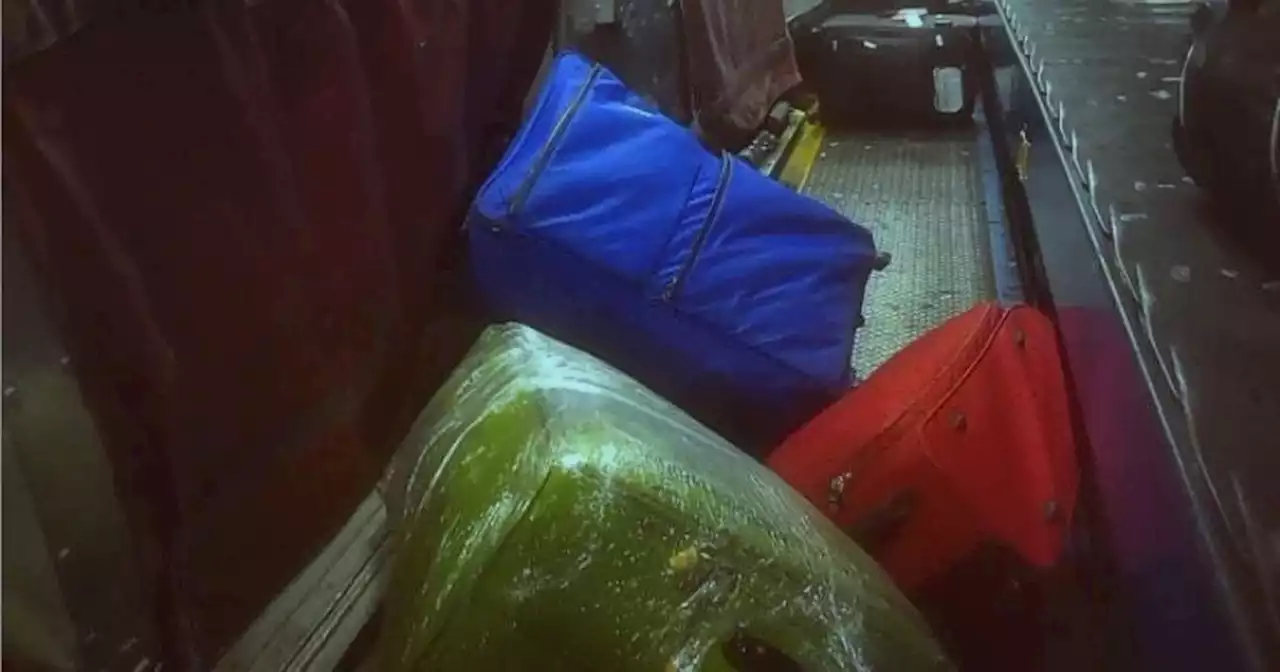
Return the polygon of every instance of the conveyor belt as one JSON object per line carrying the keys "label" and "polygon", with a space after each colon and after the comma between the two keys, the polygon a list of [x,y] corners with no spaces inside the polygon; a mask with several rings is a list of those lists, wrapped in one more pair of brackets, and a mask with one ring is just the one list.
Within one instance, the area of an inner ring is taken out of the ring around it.
{"label": "conveyor belt", "polygon": [[866,322],[859,332],[853,358],[856,372],[865,377],[896,352],[935,325],[994,295],[983,195],[976,153],[976,130],[962,129],[910,134],[832,132],[824,138],[803,190],[872,229],[878,249],[892,253],[892,264],[883,271],[874,273],[868,288],[864,310]]}
{"label": "conveyor belt", "polygon": [[[1272,658],[1248,661],[1264,669],[1280,663],[1280,509],[1280,417],[1280,274],[1275,245],[1253,239],[1275,223],[1221,222],[1204,195],[1184,176],[1170,146],[1170,123],[1176,111],[1181,60],[1188,45],[1190,2],[1123,0],[1001,0],[1001,11],[1021,44],[1020,65],[1042,75],[1035,95],[1061,132],[1055,140],[1093,218],[1088,232],[1126,310],[1137,316],[1128,325],[1148,372],[1151,390],[1177,453],[1175,461],[1197,503],[1197,516],[1213,530],[1210,556],[1233,598],[1228,608],[1250,624],[1241,630],[1256,652],[1268,651]],[[1055,241],[1041,239],[1041,247],[1049,256]],[[1038,175],[1029,175],[1029,190],[1035,190]]]}

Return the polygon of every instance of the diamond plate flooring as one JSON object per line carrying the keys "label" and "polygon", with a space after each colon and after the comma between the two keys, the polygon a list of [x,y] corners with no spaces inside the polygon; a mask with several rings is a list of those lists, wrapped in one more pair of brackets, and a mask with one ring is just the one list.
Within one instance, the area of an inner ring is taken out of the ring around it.
{"label": "diamond plate flooring", "polygon": [[864,307],[865,324],[859,331],[852,362],[858,374],[864,378],[905,345],[936,325],[995,295],[980,175],[975,154],[976,130],[961,129],[912,135],[856,132],[828,133],[804,188],[805,193],[825,202],[873,231],[878,248],[893,255],[889,268],[872,274]]}

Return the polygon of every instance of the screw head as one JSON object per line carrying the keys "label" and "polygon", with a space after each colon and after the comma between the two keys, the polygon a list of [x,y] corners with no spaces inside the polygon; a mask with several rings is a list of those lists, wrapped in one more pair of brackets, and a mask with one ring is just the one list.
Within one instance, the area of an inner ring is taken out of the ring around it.
{"label": "screw head", "polygon": [[1045,520],[1049,522],[1059,522],[1060,516],[1059,503],[1055,500],[1047,500],[1043,506],[1043,512]]}
{"label": "screw head", "polygon": [[3,388],[3,407],[7,410],[11,410],[17,408],[19,405],[19,398],[17,386],[12,385],[5,385]]}
{"label": "screw head", "polygon": [[849,472],[845,472],[836,476],[830,481],[828,489],[828,505],[833,508],[838,508],[842,503],[845,487],[852,474]]}

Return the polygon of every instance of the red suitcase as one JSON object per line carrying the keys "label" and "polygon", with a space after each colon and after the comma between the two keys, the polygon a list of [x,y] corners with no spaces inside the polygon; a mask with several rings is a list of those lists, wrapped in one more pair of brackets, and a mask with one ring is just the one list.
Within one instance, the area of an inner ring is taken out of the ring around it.
{"label": "red suitcase", "polygon": [[1054,327],[1046,316],[1029,307],[1004,308],[986,303],[939,326],[897,354],[857,388],[789,438],[771,457],[769,465],[873,554],[906,591],[942,575],[989,541],[1008,549],[1032,566],[1052,566],[1060,552],[1076,498],[1078,478],[1067,396]]}

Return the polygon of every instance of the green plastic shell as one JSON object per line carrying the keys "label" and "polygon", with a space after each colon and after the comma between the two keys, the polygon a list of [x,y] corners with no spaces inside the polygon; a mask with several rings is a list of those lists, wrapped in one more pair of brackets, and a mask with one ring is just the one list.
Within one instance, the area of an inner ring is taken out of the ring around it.
{"label": "green plastic shell", "polygon": [[421,415],[398,456],[389,492],[397,543],[379,654],[382,670],[605,670],[610,671],[731,670],[749,667],[753,649],[788,658],[803,670],[889,670],[906,672],[952,670],[920,616],[869,558],[775,475],[630,378],[594,358],[522,325],[490,327]]}

